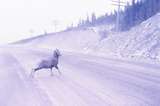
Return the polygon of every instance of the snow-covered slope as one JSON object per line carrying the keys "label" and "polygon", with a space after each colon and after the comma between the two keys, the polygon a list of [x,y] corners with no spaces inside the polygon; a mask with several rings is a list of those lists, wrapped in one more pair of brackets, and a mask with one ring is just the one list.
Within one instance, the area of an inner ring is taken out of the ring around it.
{"label": "snow-covered slope", "polygon": [[51,49],[58,48],[62,50],[72,51],[77,52],[86,52],[90,49],[96,46],[99,41],[100,37],[99,35],[92,30],[84,29],[77,29],[79,30],[74,30],[66,31],[58,33],[45,35],[44,36],[40,36],[36,38],[32,39],[24,40],[20,42],[16,43],[18,45],[32,47],[43,48],[47,48]]}
{"label": "snow-covered slope", "polygon": [[139,25],[136,26],[129,31],[117,33],[112,31],[111,32],[112,26],[106,28],[103,26],[92,27],[83,29],[76,29],[53,34],[43,35],[45,36],[40,36],[36,38],[22,41],[16,44],[30,47],[49,48],[49,49],[58,48],[62,50],[78,52],[88,53],[96,55],[112,56],[121,57],[134,57],[145,58],[156,59],[160,60],[160,48],[159,44],[160,38],[160,13],[152,17],[146,21],[145,21]]}
{"label": "snow-covered slope", "polygon": [[[124,49],[129,51],[129,54],[138,55],[142,55],[147,57],[148,56],[152,58],[156,58],[160,59],[160,13],[158,14],[144,22],[139,26],[136,27],[131,30],[131,32],[129,32],[130,36],[131,36],[129,40],[126,44]],[[130,53],[131,52],[133,53]]]}
{"label": "snow-covered slope", "polygon": [[114,54],[115,55],[126,57],[145,57],[155,59],[160,59],[160,13],[156,15],[145,21],[141,24],[136,26],[129,31],[120,33],[113,33],[108,36],[109,37],[105,39],[98,45],[99,47],[101,52]]}

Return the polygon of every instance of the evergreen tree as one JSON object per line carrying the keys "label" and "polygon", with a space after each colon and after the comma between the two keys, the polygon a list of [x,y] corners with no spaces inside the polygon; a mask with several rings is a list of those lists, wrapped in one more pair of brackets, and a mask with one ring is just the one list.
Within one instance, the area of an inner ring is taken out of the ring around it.
{"label": "evergreen tree", "polygon": [[92,25],[95,25],[96,17],[94,13],[92,13],[92,15],[91,19]]}
{"label": "evergreen tree", "polygon": [[124,30],[127,30],[132,27],[138,24],[154,15],[158,12],[160,11],[160,0],[145,0],[137,2],[134,0],[132,0],[132,5],[127,5],[125,8],[123,15],[123,19],[121,20],[122,22],[120,23],[122,23],[121,27],[123,27],[120,29]]}

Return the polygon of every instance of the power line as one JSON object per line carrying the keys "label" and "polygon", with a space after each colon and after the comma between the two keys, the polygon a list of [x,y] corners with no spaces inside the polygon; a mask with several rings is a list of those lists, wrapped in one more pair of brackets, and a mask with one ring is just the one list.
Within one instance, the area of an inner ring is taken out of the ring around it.
{"label": "power line", "polygon": [[[120,2],[120,4],[126,4],[126,2],[121,1]],[[119,2],[119,1],[115,1],[113,0],[110,2],[115,2],[115,3]]]}
{"label": "power line", "polygon": [[117,14],[116,21],[116,31],[118,32],[119,31],[120,23],[120,8],[126,6],[126,2],[123,2],[119,0],[117,1],[111,1],[112,3],[112,5],[118,6]]}

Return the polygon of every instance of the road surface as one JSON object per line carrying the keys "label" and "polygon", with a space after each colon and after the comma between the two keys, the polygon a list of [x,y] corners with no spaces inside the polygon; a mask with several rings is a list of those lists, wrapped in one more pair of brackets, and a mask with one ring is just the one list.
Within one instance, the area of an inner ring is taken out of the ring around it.
{"label": "road surface", "polygon": [[0,105],[7,106],[45,106],[108,106],[158,106],[160,103],[160,66],[152,64],[139,62],[119,60],[86,55],[71,53],[64,53],[60,59],[60,63],[59,65],[62,75],[57,74],[59,73],[54,68],[54,76],[50,76],[50,72],[48,70],[44,69],[36,73],[34,78],[30,78],[29,75],[33,67],[42,59],[48,57],[48,52],[42,52],[31,50],[16,50],[16,52],[12,50],[5,51],[1,51],[0,62],[1,71],[0,74],[0,95]]}

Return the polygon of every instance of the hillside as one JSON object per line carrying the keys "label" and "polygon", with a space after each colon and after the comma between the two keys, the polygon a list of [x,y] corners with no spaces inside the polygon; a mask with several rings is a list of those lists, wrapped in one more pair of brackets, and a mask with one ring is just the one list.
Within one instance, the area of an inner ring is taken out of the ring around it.
{"label": "hillside", "polygon": [[96,46],[99,41],[100,37],[99,35],[92,30],[86,29],[81,29],[77,30],[73,30],[61,32],[53,34],[51,34],[40,36],[37,37],[24,40],[14,43],[14,45],[21,45],[29,47],[46,48],[52,49],[57,48],[61,49],[62,50],[78,52],[86,52],[90,49],[87,48],[91,48]]}
{"label": "hillside", "polygon": [[106,53],[108,52],[113,54],[117,54],[118,56],[125,57],[145,57],[155,59],[159,59],[160,57],[160,47],[159,43],[160,39],[160,13],[152,17],[146,21],[145,21],[141,24],[133,28],[129,31],[120,33],[111,34],[105,39],[101,42],[99,46],[101,51]]}
{"label": "hillside", "polygon": [[92,27],[79,29],[71,30],[53,34],[46,35],[44,36],[40,36],[36,38],[31,39],[17,43],[19,45],[42,48],[47,48],[51,49],[54,48],[58,48],[62,50],[69,51],[79,52],[88,53],[96,55],[112,56],[121,57],[135,57],[142,58],[159,59],[160,57],[159,47],[160,35],[160,13],[159,13],[135,27],[128,31],[124,32],[117,33],[112,31],[112,26],[108,27],[102,26]]}

